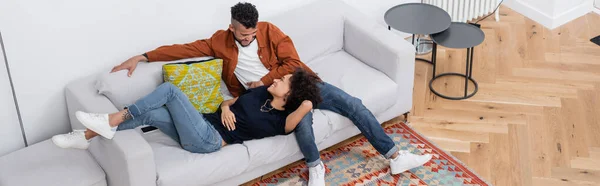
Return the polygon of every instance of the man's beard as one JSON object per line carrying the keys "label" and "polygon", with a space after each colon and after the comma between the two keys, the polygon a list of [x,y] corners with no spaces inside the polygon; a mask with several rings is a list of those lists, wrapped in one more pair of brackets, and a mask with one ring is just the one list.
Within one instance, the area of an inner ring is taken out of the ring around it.
{"label": "man's beard", "polygon": [[256,37],[252,37],[254,38],[247,44],[249,45],[243,45],[242,42],[235,37],[234,36],[235,41],[239,43],[242,47],[246,47],[250,45],[250,44],[256,40]]}

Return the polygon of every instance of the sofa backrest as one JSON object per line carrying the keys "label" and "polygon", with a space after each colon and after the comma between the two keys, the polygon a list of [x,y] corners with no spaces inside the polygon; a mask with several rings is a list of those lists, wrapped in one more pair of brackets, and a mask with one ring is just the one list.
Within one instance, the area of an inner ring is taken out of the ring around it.
{"label": "sofa backrest", "polygon": [[338,5],[344,2],[338,1],[325,0],[313,2],[276,15],[263,18],[260,20],[271,22],[279,28],[292,39],[302,61],[307,64],[311,61],[318,57],[341,50],[343,45],[343,34],[344,18]]}
{"label": "sofa backrest", "polygon": [[[348,10],[341,7],[348,6],[340,0],[326,0],[324,1],[318,1],[292,9],[283,13],[261,19],[261,21],[268,21],[274,24],[278,27],[286,34],[291,37],[302,61],[307,64],[318,57],[323,56],[341,50],[343,46],[344,20],[343,12]],[[99,93],[104,95],[120,110],[153,91],[159,85],[163,82],[162,77],[162,70],[161,66],[166,63],[139,63],[132,77],[127,77],[125,70],[110,74],[107,70],[100,73],[97,80],[94,84]],[[226,99],[233,98],[222,81],[222,92]],[[180,61],[197,60],[206,59],[206,57],[202,58],[177,60]]]}

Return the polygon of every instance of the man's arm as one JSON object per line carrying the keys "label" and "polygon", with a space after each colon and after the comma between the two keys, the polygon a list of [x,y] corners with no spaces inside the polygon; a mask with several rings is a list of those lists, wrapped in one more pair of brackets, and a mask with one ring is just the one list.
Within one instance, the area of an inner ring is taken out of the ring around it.
{"label": "man's arm", "polygon": [[290,73],[294,72],[295,68],[303,66],[301,61],[293,43],[290,37],[286,35],[278,28],[274,25],[269,26],[272,34],[271,38],[275,41],[276,45],[276,49],[275,53],[277,57],[280,61],[280,65],[273,67],[268,74],[261,78],[261,82],[265,85],[269,85],[272,84],[274,79],[278,79]]}
{"label": "man's arm", "polygon": [[159,61],[170,61],[189,58],[198,57],[210,56],[214,56],[214,52],[212,48],[211,38],[207,38],[209,39],[204,39],[195,41],[190,43],[182,44],[167,45],[159,47],[156,49],[145,53],[148,62]]}
{"label": "man's arm", "polygon": [[296,110],[287,116],[286,120],[285,129],[285,134],[289,133],[294,130],[299,123],[306,114],[311,110],[313,106],[311,101],[306,100],[302,102],[302,104]]}
{"label": "man's arm", "polygon": [[139,55],[132,57],[127,60],[119,65],[115,66],[111,71],[111,73],[126,69],[128,72],[128,76],[131,76],[136,67],[139,62],[168,61],[197,57],[214,56],[214,52],[212,46],[212,38],[220,32],[218,30],[211,38],[200,40],[185,44],[178,44],[167,46],[162,46],[152,51]]}

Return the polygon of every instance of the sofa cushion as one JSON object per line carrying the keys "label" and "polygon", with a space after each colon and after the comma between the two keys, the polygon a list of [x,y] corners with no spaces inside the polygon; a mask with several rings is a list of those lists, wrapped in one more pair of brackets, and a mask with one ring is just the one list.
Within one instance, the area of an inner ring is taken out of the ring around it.
{"label": "sofa cushion", "polygon": [[171,138],[166,135],[159,130],[153,131],[142,135],[148,142],[153,150],[154,154],[158,179],[157,180],[157,186],[166,185],[170,186],[177,185],[185,186],[190,185],[212,185],[212,183],[219,182],[240,174],[248,167],[249,161],[248,152],[245,146],[240,144],[230,145],[224,147],[216,152],[206,154],[194,153],[189,152],[181,148],[179,144]]}
{"label": "sofa cushion", "polygon": [[[343,41],[343,17],[335,7],[339,2],[333,1],[322,1],[315,3],[311,3],[295,9],[288,11],[281,15],[268,17],[264,21],[269,21],[275,25],[293,40],[294,45],[300,57],[301,61],[307,62],[319,56],[325,55],[342,49]],[[308,14],[306,10],[311,10]]]}
{"label": "sofa cushion", "polygon": [[105,174],[102,169],[96,162],[87,150],[71,149],[65,149],[58,147],[50,140],[46,140],[22,149],[0,157],[0,185],[5,186],[19,185],[28,186],[40,185],[49,186],[104,186],[107,184]]}
{"label": "sofa cushion", "polygon": [[223,59],[212,59],[210,60],[194,61],[178,63],[172,63],[163,65],[163,78],[165,82],[170,82],[181,90],[188,98],[197,111],[201,113],[215,113],[223,101],[223,97],[220,90],[221,88],[221,77],[223,65]]}
{"label": "sofa cushion", "polygon": [[397,84],[387,76],[381,72],[363,63],[344,51],[341,51],[318,58],[311,62],[308,66],[314,70],[323,80],[343,90],[347,93],[362,100],[363,104],[375,115],[381,113],[394,104],[397,99]]}
{"label": "sofa cushion", "polygon": [[[248,170],[251,170],[258,167],[281,160],[300,152],[300,150],[295,135],[292,133],[288,135],[282,135],[247,141],[243,143],[248,148],[248,152],[250,159]],[[332,132],[330,123],[327,117],[320,110],[316,109],[313,113],[313,129],[315,136],[315,142],[318,144],[325,140]]]}

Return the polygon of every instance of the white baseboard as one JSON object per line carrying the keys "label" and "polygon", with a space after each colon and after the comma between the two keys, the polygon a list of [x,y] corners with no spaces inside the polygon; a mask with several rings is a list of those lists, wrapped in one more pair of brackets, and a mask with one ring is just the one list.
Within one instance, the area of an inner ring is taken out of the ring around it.
{"label": "white baseboard", "polygon": [[580,17],[592,11],[592,9],[596,9],[594,7],[593,0],[586,0],[586,1],[578,6],[571,9],[565,12],[554,17],[553,22],[551,29],[556,28],[562,25]]}
{"label": "white baseboard", "polygon": [[598,14],[600,14],[600,9],[596,8],[591,8],[594,10],[592,11]]}
{"label": "white baseboard", "polygon": [[585,2],[562,13],[553,17],[528,4],[524,3],[519,0],[507,0],[504,4],[508,7],[533,20],[544,26],[549,29],[553,29],[571,21],[592,11],[600,12],[600,10],[593,8],[593,0],[586,0]]}
{"label": "white baseboard", "polygon": [[535,7],[533,7],[520,1],[521,0],[506,0],[503,4],[526,17],[527,17],[548,28],[552,26],[553,21],[551,16],[544,13]]}

